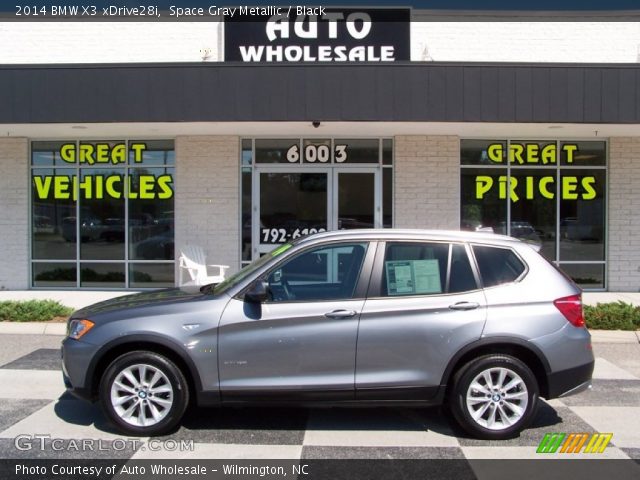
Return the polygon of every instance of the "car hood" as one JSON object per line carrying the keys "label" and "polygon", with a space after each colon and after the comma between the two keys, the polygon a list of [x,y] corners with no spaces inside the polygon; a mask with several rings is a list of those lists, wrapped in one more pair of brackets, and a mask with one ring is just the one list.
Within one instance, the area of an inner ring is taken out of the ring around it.
{"label": "car hood", "polygon": [[201,293],[199,285],[186,287],[165,289],[122,296],[87,306],[74,312],[70,318],[87,318],[94,319],[103,315],[122,310],[126,310],[135,316],[134,310],[144,308],[165,306],[192,301],[206,297],[211,297],[210,295]]}

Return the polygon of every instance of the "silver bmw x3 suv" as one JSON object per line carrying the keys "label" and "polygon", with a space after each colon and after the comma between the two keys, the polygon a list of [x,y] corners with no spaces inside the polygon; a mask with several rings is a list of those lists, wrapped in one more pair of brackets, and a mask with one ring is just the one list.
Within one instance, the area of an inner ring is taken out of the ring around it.
{"label": "silver bmw x3 suv", "polygon": [[62,349],[64,382],[71,392],[90,401],[99,400],[108,419],[125,434],[161,435],[177,427],[190,401],[202,406],[265,404],[412,406],[445,405],[457,423],[472,436],[498,440],[515,436],[533,420],[540,397],[548,399],[570,395],[590,387],[594,361],[589,334],[583,320],[580,289],[528,244],[506,236],[481,233],[405,230],[351,230],[318,234],[281,245],[220,284],[149,292],[121,297],[78,310],[71,316]]}

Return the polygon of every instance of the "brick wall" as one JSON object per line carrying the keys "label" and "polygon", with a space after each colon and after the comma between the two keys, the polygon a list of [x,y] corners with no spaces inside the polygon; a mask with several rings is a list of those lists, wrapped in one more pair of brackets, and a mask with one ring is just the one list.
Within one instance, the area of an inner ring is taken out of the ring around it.
{"label": "brick wall", "polygon": [[[411,60],[416,61],[487,61],[633,63],[637,61],[640,30],[639,22],[594,21],[572,22],[530,21],[530,17],[507,17],[507,21],[463,21],[453,22],[437,21],[432,11],[414,9],[411,25]],[[0,22],[0,45],[8,45],[12,47],[0,49],[0,64],[46,63],[190,62],[203,60],[203,50],[210,50],[204,61],[221,61],[223,56],[222,47],[223,26],[221,22],[204,21],[196,22]]]}
{"label": "brick wall", "polygon": [[186,136],[176,138],[175,226],[176,258],[179,254],[181,246],[189,243],[202,246],[207,254],[207,263],[212,264],[223,264],[231,266],[228,273],[238,271],[240,262],[240,227],[239,214],[240,202],[239,179],[239,138],[234,136]]}
{"label": "brick wall", "polygon": [[0,22],[0,44],[6,47],[0,49],[0,64],[39,63],[43,64],[60,63],[122,63],[171,62],[199,62],[203,60],[205,50],[209,50],[209,54],[204,60],[216,60],[220,59],[221,34],[222,30],[220,22],[98,22],[87,21],[83,22]]}
{"label": "brick wall", "polygon": [[415,10],[411,27],[411,60],[416,61],[453,61],[540,62],[633,63],[637,62],[640,25],[636,22],[587,21],[569,22],[547,21],[532,22],[527,18],[499,22],[483,21],[462,21],[454,22],[420,21],[426,19],[434,20],[432,11],[421,14],[419,10]]}
{"label": "brick wall", "polygon": [[609,279],[608,290],[613,291],[640,291],[640,137],[612,137],[608,146],[610,150],[609,163],[608,245],[609,257]]}
{"label": "brick wall", "polygon": [[409,228],[458,229],[460,204],[459,141],[458,136],[397,136],[394,143],[395,147],[394,216],[396,228]]}
{"label": "brick wall", "polygon": [[0,213],[0,250],[2,257],[0,264],[0,289],[26,289],[29,285],[28,271],[29,267],[28,207],[29,203],[28,141],[23,138],[0,139]]}

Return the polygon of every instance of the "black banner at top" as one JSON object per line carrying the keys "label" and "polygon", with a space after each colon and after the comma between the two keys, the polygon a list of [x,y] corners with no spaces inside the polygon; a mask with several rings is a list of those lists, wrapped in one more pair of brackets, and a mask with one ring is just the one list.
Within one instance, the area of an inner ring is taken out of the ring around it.
{"label": "black banner at top", "polygon": [[225,18],[224,28],[225,36],[225,61],[260,63],[304,62],[319,63],[348,62],[389,62],[410,60],[410,27],[411,9],[373,8],[275,7],[266,8]]}

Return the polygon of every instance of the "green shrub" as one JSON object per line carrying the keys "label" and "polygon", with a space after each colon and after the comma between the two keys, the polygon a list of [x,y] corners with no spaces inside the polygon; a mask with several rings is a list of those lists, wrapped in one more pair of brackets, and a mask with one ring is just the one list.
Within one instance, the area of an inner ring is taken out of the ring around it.
{"label": "green shrub", "polygon": [[39,321],[49,321],[56,317],[67,317],[72,313],[73,309],[63,305],[57,301],[51,300],[29,300],[27,301],[4,301],[0,302],[0,321],[12,321],[16,322]]}
{"label": "green shrub", "polygon": [[614,330],[635,330],[640,329],[640,307],[629,304],[622,301],[607,303],[599,303],[595,306],[584,305],[584,311],[585,321],[588,327],[593,329]]}

